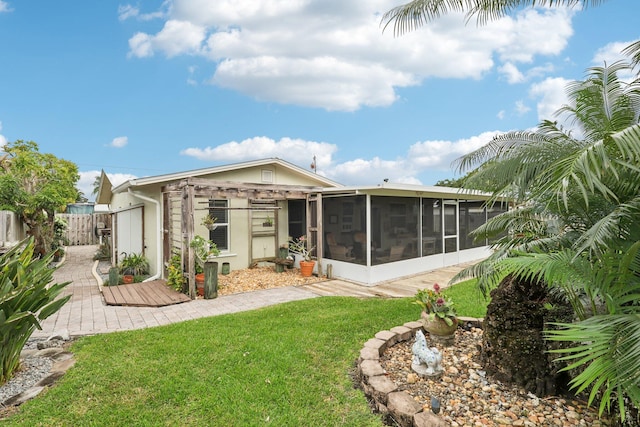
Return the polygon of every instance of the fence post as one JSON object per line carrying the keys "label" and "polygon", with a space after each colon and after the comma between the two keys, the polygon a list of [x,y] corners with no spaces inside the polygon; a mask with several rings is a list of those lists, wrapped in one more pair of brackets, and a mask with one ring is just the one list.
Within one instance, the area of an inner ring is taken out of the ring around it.
{"label": "fence post", "polygon": [[218,262],[204,262],[204,273],[205,277],[204,290],[204,299],[210,299],[217,298],[218,286]]}

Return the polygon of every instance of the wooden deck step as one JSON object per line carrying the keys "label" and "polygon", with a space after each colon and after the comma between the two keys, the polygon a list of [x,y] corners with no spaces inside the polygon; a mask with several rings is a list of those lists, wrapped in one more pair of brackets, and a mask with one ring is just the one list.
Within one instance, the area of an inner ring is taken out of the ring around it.
{"label": "wooden deck step", "polygon": [[362,298],[380,296],[375,292],[375,288],[371,288],[348,282],[340,280],[329,280],[331,281],[318,282],[302,286],[306,289],[319,295],[326,296],[347,296],[364,297]]}
{"label": "wooden deck step", "polygon": [[189,297],[172,289],[167,286],[165,281],[161,280],[154,281],[114,286],[103,286],[102,291],[106,305],[149,307],[159,307],[191,301]]}

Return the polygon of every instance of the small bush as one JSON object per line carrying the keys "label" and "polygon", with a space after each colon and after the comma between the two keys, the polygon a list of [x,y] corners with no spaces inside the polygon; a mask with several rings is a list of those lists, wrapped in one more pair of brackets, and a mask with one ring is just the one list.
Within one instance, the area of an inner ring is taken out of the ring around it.
{"label": "small bush", "polygon": [[32,238],[24,241],[0,257],[0,385],[8,381],[19,366],[20,354],[26,342],[36,328],[41,329],[40,322],[56,312],[69,300],[70,296],[55,299],[66,285],[71,282],[48,285],[52,280],[54,269],[49,267],[53,253],[41,259],[33,259],[34,247],[34,242]]}

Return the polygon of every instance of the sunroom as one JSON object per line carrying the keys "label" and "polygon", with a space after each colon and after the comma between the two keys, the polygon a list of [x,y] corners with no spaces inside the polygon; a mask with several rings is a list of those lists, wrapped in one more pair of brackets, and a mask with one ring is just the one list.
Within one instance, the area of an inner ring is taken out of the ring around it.
{"label": "sunroom", "polygon": [[444,187],[406,185],[386,183],[375,187],[333,188],[323,188],[322,205],[322,257],[325,269],[329,267],[334,277],[369,285],[373,285],[390,280],[448,266],[482,259],[488,256],[490,242],[486,240],[474,241],[469,233],[492,217],[507,210],[507,203],[496,203],[487,207],[488,194]]}

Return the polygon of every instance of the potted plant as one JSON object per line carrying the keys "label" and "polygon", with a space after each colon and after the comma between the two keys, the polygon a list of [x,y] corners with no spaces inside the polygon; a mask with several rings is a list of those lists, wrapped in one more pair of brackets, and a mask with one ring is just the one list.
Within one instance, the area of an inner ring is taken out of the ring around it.
{"label": "potted plant", "polygon": [[203,265],[210,256],[218,256],[220,252],[215,243],[208,239],[203,238],[202,236],[196,235],[189,244],[194,250],[196,257],[196,262],[195,266],[196,274],[196,285],[198,293],[201,297],[204,293],[204,278]]}
{"label": "potted plant", "polygon": [[149,274],[149,270],[150,268],[148,259],[142,254],[130,253],[122,252],[123,257],[119,266],[119,271],[123,278],[123,283],[127,284],[135,282],[135,278],[141,276]]}
{"label": "potted plant", "polygon": [[433,285],[433,290],[429,289],[424,289],[417,291],[414,303],[422,307],[421,316],[424,328],[436,342],[438,341],[446,345],[452,344],[454,335],[457,328],[458,322],[452,301],[448,298],[440,293],[441,287],[437,283]]}
{"label": "potted plant", "polygon": [[308,247],[308,242],[306,236],[302,236],[297,239],[293,240],[289,244],[289,251],[296,254],[300,255],[302,258],[300,262],[300,267],[301,273],[303,277],[310,277],[313,271],[315,263],[311,258],[310,254],[315,248],[315,246],[311,247]]}
{"label": "potted plant", "polygon": [[211,231],[216,229],[217,225],[215,224],[217,220],[217,217],[214,217],[210,215],[206,215],[203,219],[201,223],[203,225],[208,229]]}
{"label": "potted plant", "polygon": [[272,227],[273,225],[273,220],[268,214],[263,223],[264,228],[265,227]]}

